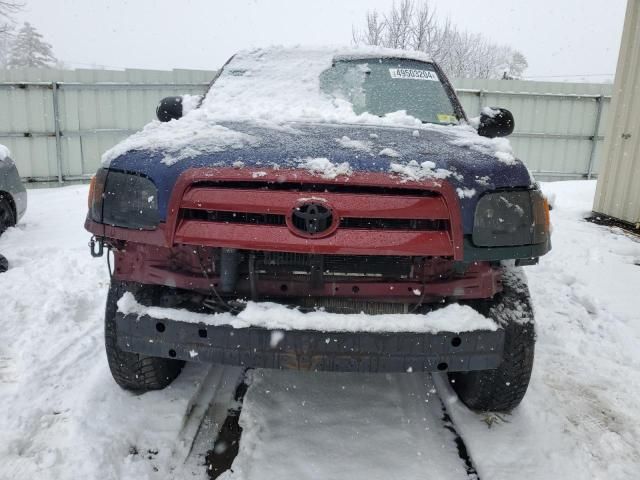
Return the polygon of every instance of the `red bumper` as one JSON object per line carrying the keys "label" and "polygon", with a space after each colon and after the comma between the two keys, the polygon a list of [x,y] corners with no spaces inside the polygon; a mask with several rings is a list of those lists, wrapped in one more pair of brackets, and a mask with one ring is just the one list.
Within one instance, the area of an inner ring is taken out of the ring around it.
{"label": "red bumper", "polygon": [[[206,291],[219,280],[214,270],[205,278],[201,268],[202,255],[211,256],[219,247],[258,252],[281,252],[316,255],[420,257],[419,267],[409,275],[395,279],[372,277],[328,277],[319,285],[311,287],[309,281],[291,276],[258,276],[250,286],[248,279],[239,278],[236,294],[243,294],[257,291],[265,297],[318,296],[338,296],[414,303],[445,298],[488,298],[500,291],[499,274],[486,263],[475,263],[459,274],[453,273],[453,262],[462,259],[463,236],[457,193],[448,183],[435,181],[405,182],[385,174],[361,173],[329,179],[298,171],[249,172],[245,169],[194,169],[183,173],[174,187],[167,212],[167,221],[153,231],[140,231],[103,225],[87,220],[86,229],[116,247],[115,274],[118,279]],[[292,213],[301,203],[311,200],[327,207],[333,214],[331,227],[321,235],[311,236],[292,228]]]}

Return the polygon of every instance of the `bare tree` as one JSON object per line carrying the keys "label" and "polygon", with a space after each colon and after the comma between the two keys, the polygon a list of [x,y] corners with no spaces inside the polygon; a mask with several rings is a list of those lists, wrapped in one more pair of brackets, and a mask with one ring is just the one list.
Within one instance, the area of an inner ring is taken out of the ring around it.
{"label": "bare tree", "polygon": [[383,37],[386,44],[392,48],[407,49],[411,47],[411,41],[413,26],[414,6],[412,0],[402,0],[398,8],[394,2],[389,13],[384,16],[384,24],[386,27]]}
{"label": "bare tree", "polygon": [[11,0],[0,0],[0,33],[9,30],[13,22],[13,15],[17,12],[24,7],[24,3]]}
{"label": "bare tree", "polygon": [[13,26],[14,24],[13,15],[23,8],[24,4],[21,2],[10,0],[0,0],[0,67],[4,67],[6,64],[8,54],[11,43],[13,39]]}
{"label": "bare tree", "polygon": [[412,46],[417,47],[418,50],[425,51],[436,44],[436,33],[437,27],[436,22],[435,11],[431,9],[429,3],[425,2],[415,11],[412,28]]}
{"label": "bare tree", "polygon": [[462,30],[455,27],[448,18],[440,21],[428,0],[401,0],[399,4],[394,3],[387,14],[381,14],[376,11],[368,12],[364,31],[353,29],[353,40],[355,44],[377,45],[391,48],[416,50],[424,52],[440,65],[452,77],[500,78],[515,78],[521,76],[528,65],[526,59],[522,53],[507,46],[495,44],[487,40],[483,35]]}
{"label": "bare tree", "polygon": [[385,25],[383,20],[381,20],[377,11],[369,12],[368,11],[366,20],[367,24],[364,33],[359,32],[354,26],[352,30],[353,34],[353,43],[358,44],[362,43],[369,45],[381,45],[383,42],[382,36],[385,29]]}

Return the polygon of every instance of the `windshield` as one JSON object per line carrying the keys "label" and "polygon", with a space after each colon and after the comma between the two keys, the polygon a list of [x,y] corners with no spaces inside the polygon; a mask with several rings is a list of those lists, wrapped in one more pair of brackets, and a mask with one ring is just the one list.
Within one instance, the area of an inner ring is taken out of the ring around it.
{"label": "windshield", "polygon": [[209,120],[222,121],[302,122],[361,123],[388,125],[416,126],[421,123],[456,124],[462,111],[453,93],[449,97],[444,79],[434,65],[420,54],[384,49],[282,48],[270,48],[239,52],[225,66],[212,85],[201,105]]}
{"label": "windshield", "polygon": [[338,61],[332,67],[321,74],[320,83],[322,91],[328,94],[347,101],[351,104],[356,114],[367,113],[380,116],[402,110],[426,123],[457,123],[455,109],[435,69],[432,64],[415,60],[383,59],[358,60]]}

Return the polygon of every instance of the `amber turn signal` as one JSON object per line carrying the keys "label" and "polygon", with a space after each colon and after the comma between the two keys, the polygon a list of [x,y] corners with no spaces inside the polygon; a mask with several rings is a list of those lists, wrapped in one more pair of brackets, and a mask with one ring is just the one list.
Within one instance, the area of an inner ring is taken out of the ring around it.
{"label": "amber turn signal", "polygon": [[88,205],[88,209],[91,210],[94,201],[94,197],[96,180],[96,176],[94,175],[93,175],[90,180],[88,196],[87,201]]}

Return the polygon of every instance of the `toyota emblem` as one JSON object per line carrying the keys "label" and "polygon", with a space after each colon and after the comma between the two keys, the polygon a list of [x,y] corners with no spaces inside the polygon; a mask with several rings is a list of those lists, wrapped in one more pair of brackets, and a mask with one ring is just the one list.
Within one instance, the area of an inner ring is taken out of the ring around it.
{"label": "toyota emblem", "polygon": [[291,215],[291,223],[294,228],[300,232],[307,235],[317,235],[325,232],[331,228],[333,224],[333,213],[329,207],[320,203],[314,202],[310,202],[301,204],[295,207]]}

